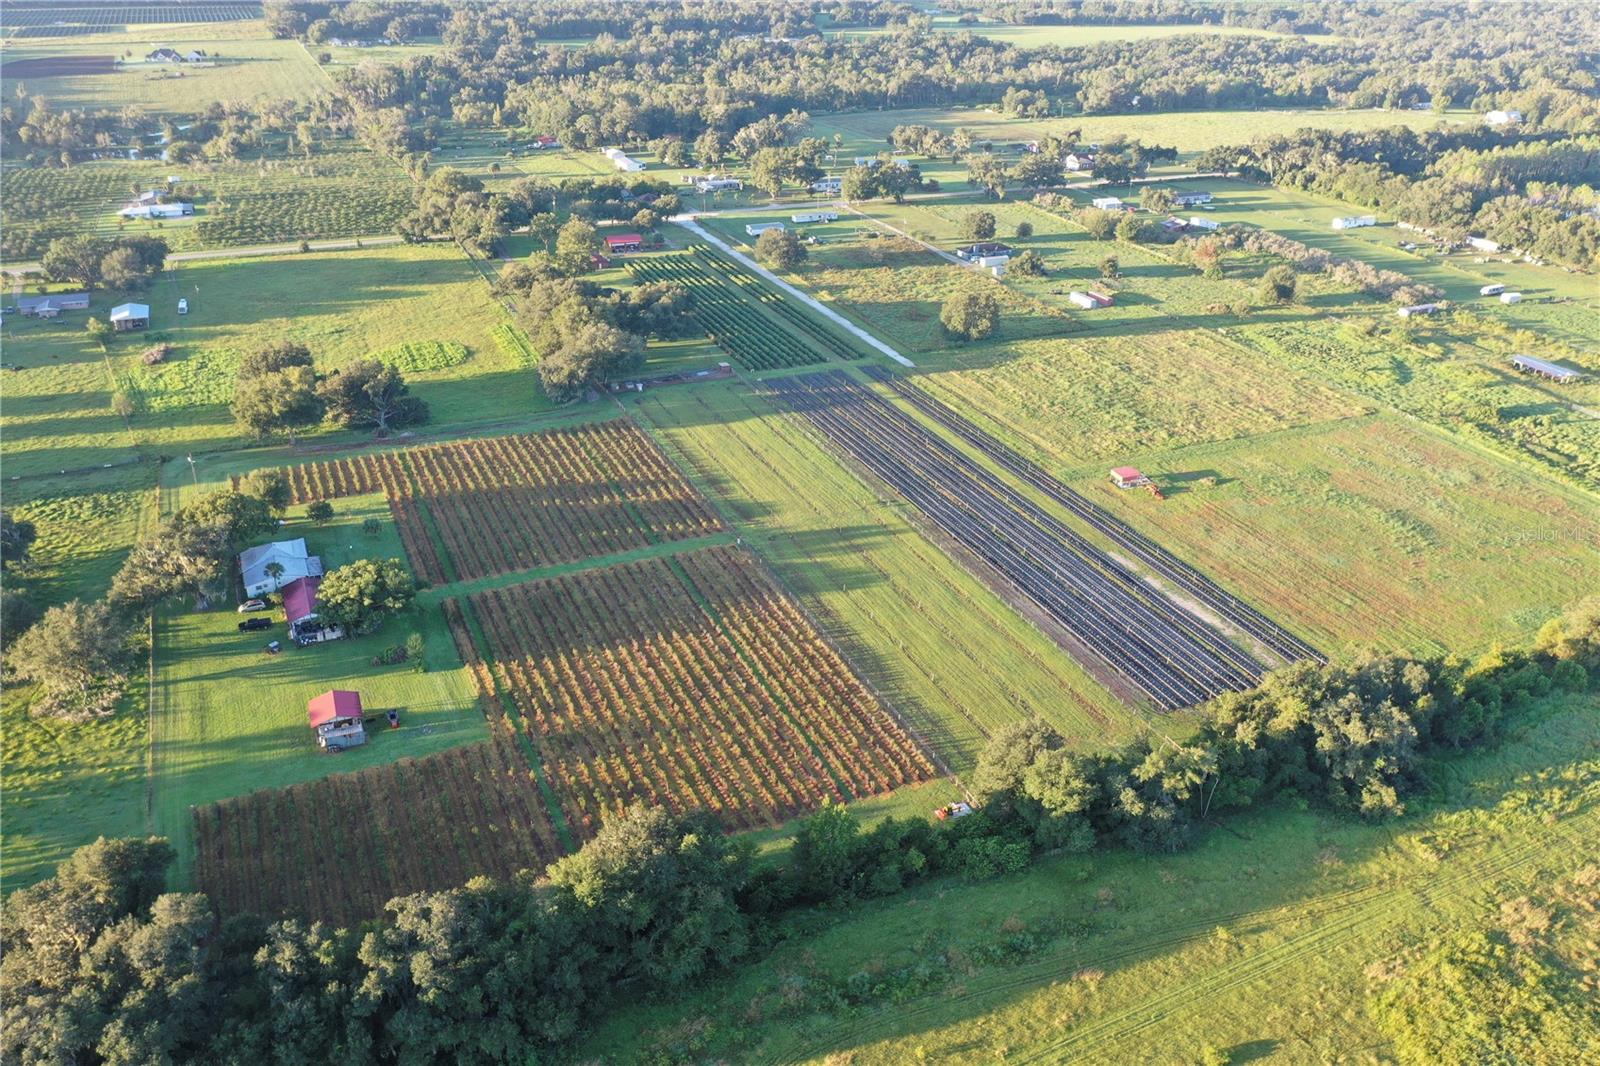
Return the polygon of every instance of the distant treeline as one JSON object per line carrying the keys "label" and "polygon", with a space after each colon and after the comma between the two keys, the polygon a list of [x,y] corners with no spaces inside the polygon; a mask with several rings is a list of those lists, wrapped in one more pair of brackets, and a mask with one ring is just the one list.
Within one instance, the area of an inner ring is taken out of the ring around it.
{"label": "distant treeline", "polygon": [[173,850],[162,840],[102,841],[76,852],[52,878],[10,895],[0,912],[7,963],[0,970],[0,1059],[22,1062],[327,1062],[540,1061],[567,1045],[616,1003],[675,991],[815,929],[815,908],[894,893],[933,876],[982,878],[1023,869],[1041,852],[1119,847],[1169,853],[1228,813],[1290,796],[1369,819],[1392,818],[1427,784],[1427,760],[1495,741],[1538,697],[1585,689],[1600,666],[1600,602],[1545,627],[1526,651],[1495,650],[1475,660],[1383,657],[1348,666],[1299,665],[1206,707],[1199,730],[1183,742],[1153,735],[1107,753],[1076,752],[1043,723],[1019,723],[994,737],[971,780],[979,810],[946,822],[894,818],[864,832],[847,809],[828,806],[802,823],[784,864],[758,868],[750,842],[725,836],[709,815],[637,808],[613,820],[579,852],[506,885],[481,878],[461,888],[396,898],[385,916],[354,930],[246,916],[220,922],[203,894],[162,894]]}
{"label": "distant treeline", "polygon": [[1506,135],[1487,130],[1418,132],[1398,126],[1379,130],[1339,133],[1309,129],[1257,139],[1248,144],[1213,148],[1197,160],[1197,168],[1237,170],[1260,179],[1377,208],[1452,240],[1480,234],[1505,245],[1586,269],[1600,268],[1600,218],[1593,213],[1597,200],[1593,183],[1600,174],[1600,136]]}

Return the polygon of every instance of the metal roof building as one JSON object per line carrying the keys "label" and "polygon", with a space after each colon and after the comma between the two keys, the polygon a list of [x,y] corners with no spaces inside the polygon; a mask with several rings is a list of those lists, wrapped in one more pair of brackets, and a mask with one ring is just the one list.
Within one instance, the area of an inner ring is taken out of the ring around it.
{"label": "metal roof building", "polygon": [[1559,383],[1569,383],[1581,379],[1584,375],[1579,371],[1527,355],[1514,355],[1511,360],[1512,365],[1522,372],[1538,375]]}

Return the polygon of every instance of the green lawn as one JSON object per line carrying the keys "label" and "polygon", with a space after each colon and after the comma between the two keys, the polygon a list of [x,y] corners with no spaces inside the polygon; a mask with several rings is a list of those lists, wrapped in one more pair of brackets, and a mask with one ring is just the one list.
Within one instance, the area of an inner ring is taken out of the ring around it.
{"label": "green lawn", "polygon": [[1065,653],[911,525],[905,504],[881,499],[804,432],[796,419],[779,413],[737,381],[652,392],[627,402],[667,450],[732,521],[741,537],[759,552],[841,647],[858,673],[893,705],[958,774],[970,770],[986,736],[999,726],[1037,713],[1087,748],[1127,738],[1146,722],[1091,678]]}
{"label": "green lawn", "polygon": [[1346,817],[1280,805],[1228,821],[1187,852],[1157,857],[1123,853],[1045,858],[1024,874],[976,885],[946,880],[854,908],[833,927],[808,933],[732,977],[669,1002],[626,1006],[602,1024],[577,1055],[618,1062],[675,1054],[701,1060],[884,1063],[922,1062],[1196,1062],[1207,1045],[1227,1050],[1236,1062],[1319,1063],[1386,1059],[1386,1042],[1365,1008],[1368,991],[1406,948],[1470,927],[1498,925],[1501,904],[1525,896],[1552,907],[1558,921],[1548,935],[1566,938],[1571,960],[1584,958],[1582,896],[1572,879],[1600,860],[1600,705],[1592,695],[1551,700],[1535,709],[1498,751],[1436,764],[1434,790],[1397,823],[1371,826]]}
{"label": "green lawn", "polygon": [[[55,109],[135,105],[150,114],[195,115],[217,101],[246,103],[286,99],[306,99],[333,86],[298,41],[270,39],[263,30],[259,39],[220,37],[202,25],[181,28],[136,26],[127,33],[60,40],[18,39],[5,44],[4,65],[35,59],[65,57],[104,57],[108,60],[105,72],[56,76],[16,75],[0,66],[0,84],[9,100],[17,84],[24,83],[29,95],[44,95]],[[214,61],[200,64],[145,63],[144,56],[163,45],[186,55],[191,49],[205,51]],[[122,59],[122,65],[112,68],[111,59]]]}
{"label": "green lawn", "polygon": [[[441,612],[431,605],[420,605],[389,621],[374,635],[300,649],[288,641],[280,655],[266,655],[263,650],[269,639],[285,640],[281,624],[268,632],[238,633],[231,601],[204,612],[175,607],[158,611],[151,717],[153,821],[156,831],[172,839],[180,852],[173,884],[188,887],[192,873],[192,806],[263,788],[276,787],[485,739],[487,731],[469,674],[459,661]],[[302,536],[330,569],[356,558],[405,557],[382,495],[339,500],[335,520],[322,527],[311,526],[296,512],[282,536]],[[392,732],[381,722],[370,731],[368,744],[334,756],[319,751],[306,724],[306,701],[332,687],[358,690],[368,713],[399,709],[403,728]],[[427,673],[418,673],[408,664],[374,667],[369,660],[388,646],[403,643],[410,632],[422,633],[427,645]],[[379,517],[383,528],[376,537],[362,532],[361,523],[368,516]]]}
{"label": "green lawn", "polygon": [[[311,348],[320,368],[331,369],[374,354],[400,359],[397,346],[436,343],[464,347],[465,361],[406,374],[414,392],[430,404],[433,426],[508,421],[551,410],[533,369],[503,349],[493,330],[507,319],[479,273],[450,245],[415,245],[244,260],[208,260],[174,264],[141,299],[152,307],[152,329],[115,340],[107,356],[82,333],[85,314],[77,311],[51,323],[10,315],[4,328],[7,360],[24,369],[7,377],[7,473],[34,474],[122,460],[132,455],[180,454],[243,447],[227,405],[236,364],[245,353],[278,340],[297,340]],[[128,426],[108,408],[113,391],[120,388],[132,395],[137,409]],[[160,365],[145,366],[138,355],[145,346],[163,338],[177,350]],[[124,294],[97,294],[88,314],[103,317]],[[336,440],[356,437],[327,427],[318,433]],[[189,300],[188,315],[175,312],[179,297]]]}

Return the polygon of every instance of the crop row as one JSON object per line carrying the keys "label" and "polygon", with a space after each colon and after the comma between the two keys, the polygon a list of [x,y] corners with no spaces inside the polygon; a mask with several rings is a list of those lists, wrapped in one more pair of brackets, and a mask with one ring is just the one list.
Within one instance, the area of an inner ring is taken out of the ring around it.
{"label": "crop row", "polygon": [[808,335],[834,356],[844,360],[861,359],[862,351],[799,310],[778,292],[755,277],[733,261],[705,246],[698,246],[695,251],[708,267],[732,283],[739,286],[748,294]]}
{"label": "crop row", "polygon": [[479,593],[470,599],[493,651],[495,684],[510,698],[532,739],[568,823],[580,837],[590,837],[607,815],[634,801],[713,811],[733,830],[775,825],[824,802],[878,794],[933,775],[932,766],[916,743],[863,686],[747,552],[714,547],[669,560],[650,560]]}
{"label": "crop row", "polygon": [[888,386],[922,412],[1050,498],[1056,501],[1155,572],[1289,662],[1305,659],[1324,662],[1326,658],[1312,646],[1215,584],[1211,579],[1035,465],[921,389],[884,368],[868,366],[865,373]]}
{"label": "crop row", "polygon": [[388,899],[404,894],[455,887],[480,874],[506,878],[522,869],[540,870],[563,851],[530,771],[507,728],[495,722],[490,741],[278,789],[260,791],[195,808],[197,881],[221,912],[294,915],[346,925],[379,915]]}
{"label": "crop row", "polygon": [[288,475],[296,503],[385,491],[414,565],[432,583],[448,579],[434,546],[435,536],[442,545],[458,581],[629,550],[662,541],[682,540],[715,532],[723,528],[715,513],[642,431],[630,421],[616,420],[533,434],[455,442],[289,468]]}
{"label": "crop row", "polygon": [[1200,703],[1225,691],[1250,687],[1262,677],[1262,666],[1199,619],[963,453],[847,375],[835,372],[771,381],[768,387],[790,408],[802,414],[833,443],[906,498],[941,529],[1005,579],[1069,634],[1072,646],[1085,648],[1106,662],[1157,705],[1168,710]]}
{"label": "crop row", "polygon": [[629,268],[635,279],[647,282],[671,281],[681,284],[695,296],[694,313],[709,336],[735,360],[748,369],[758,370],[811,365],[825,361],[824,356],[794,337],[782,327],[762,314],[756,306],[738,294],[737,287],[713,275],[702,265],[686,253],[673,253],[629,261]]}

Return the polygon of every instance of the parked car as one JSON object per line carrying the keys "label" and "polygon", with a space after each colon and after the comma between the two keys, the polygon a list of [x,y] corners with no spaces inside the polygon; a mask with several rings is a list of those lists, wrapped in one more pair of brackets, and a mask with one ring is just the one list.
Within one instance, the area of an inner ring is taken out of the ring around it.
{"label": "parked car", "polygon": [[237,607],[237,613],[250,613],[268,610],[271,605],[266,599],[256,598],[245,601]]}
{"label": "parked car", "polygon": [[271,619],[264,617],[257,617],[238,622],[238,629],[242,632],[248,632],[257,631],[270,628],[273,624]]}
{"label": "parked car", "polygon": [[181,315],[186,315],[188,312],[188,303],[186,298],[181,298],[178,302],[177,312]]}

